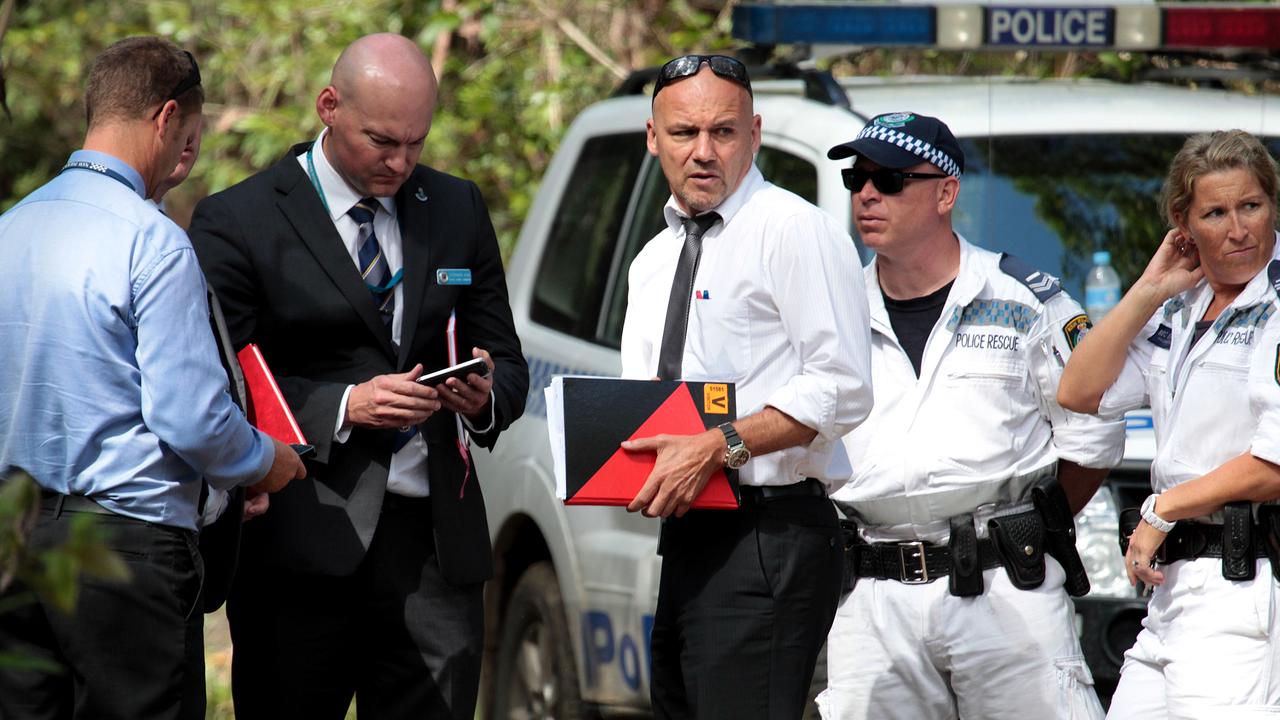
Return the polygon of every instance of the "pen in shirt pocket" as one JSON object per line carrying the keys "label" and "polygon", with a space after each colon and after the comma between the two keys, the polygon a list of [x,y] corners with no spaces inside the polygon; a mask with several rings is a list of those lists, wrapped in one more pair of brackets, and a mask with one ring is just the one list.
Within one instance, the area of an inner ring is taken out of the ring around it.
{"label": "pen in shirt pocket", "polygon": [[695,290],[695,299],[706,300],[710,299],[710,295],[708,290]]}

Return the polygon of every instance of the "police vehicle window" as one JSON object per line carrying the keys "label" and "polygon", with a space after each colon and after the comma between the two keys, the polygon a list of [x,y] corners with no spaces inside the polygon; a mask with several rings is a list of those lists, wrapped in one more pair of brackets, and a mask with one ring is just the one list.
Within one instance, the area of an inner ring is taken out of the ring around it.
{"label": "police vehicle window", "polygon": [[[647,164],[632,219],[625,231],[614,280],[611,284],[607,307],[601,319],[597,342],[608,347],[619,348],[627,300],[627,270],[644,243],[656,235],[665,227],[662,210],[670,195],[670,189],[656,160]],[[762,145],[756,159],[756,164],[765,179],[798,195],[815,204],[817,196],[817,169],[811,162],[787,152]]]}
{"label": "police vehicle window", "polygon": [[1170,161],[1187,137],[1180,135],[1086,135],[1028,136],[962,139],[967,164],[953,221],[956,229],[975,245],[1015,254],[1034,266],[1061,278],[1067,291],[1078,300],[1083,300],[1083,284],[1094,250],[1109,250],[1124,290],[1139,276],[1166,230],[1158,195]]}
{"label": "police vehicle window", "polygon": [[585,143],[552,225],[537,276],[530,313],[534,322],[585,339],[593,339],[618,236],[638,173],[647,156],[643,132],[593,137]]}

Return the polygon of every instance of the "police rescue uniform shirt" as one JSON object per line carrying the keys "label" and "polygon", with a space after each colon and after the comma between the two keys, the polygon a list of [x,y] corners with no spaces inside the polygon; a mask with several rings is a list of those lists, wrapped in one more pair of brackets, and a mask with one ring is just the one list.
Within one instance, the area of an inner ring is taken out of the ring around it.
{"label": "police rescue uniform shirt", "polygon": [[1117,465],[1123,455],[1124,420],[1105,420],[1064,410],[1056,402],[1057,385],[1069,353],[1086,330],[1084,310],[1048,277],[1037,273],[1032,281],[1044,300],[1023,281],[1001,270],[1001,255],[973,246],[960,236],[960,270],[926,346],[919,378],[894,334],[881,295],[874,263],[866,269],[866,287],[878,289],[870,294],[875,404],[871,416],[844,439],[854,471],[852,479],[834,498],[857,511],[863,536],[869,541],[914,540],[941,542],[949,536],[948,518],[986,504],[1017,499],[1033,480],[1053,474],[1060,459],[1093,468]]}
{"label": "police rescue uniform shirt", "polygon": [[[1130,344],[1124,366],[1116,382],[1103,395],[1098,411],[1111,418],[1148,404],[1152,410],[1158,447],[1152,466],[1152,487],[1157,493],[1206,474],[1232,458],[1247,452],[1272,463],[1280,463],[1280,299],[1272,285],[1272,272],[1280,278],[1280,265],[1274,257],[1271,264],[1258,273],[1195,343],[1193,333],[1214,295],[1204,279],[1191,289],[1165,302]],[[1220,512],[1202,519],[1221,523]]]}
{"label": "police rescue uniform shirt", "polygon": [[[867,302],[855,245],[828,215],[797,196],[765,181],[753,164],[737,190],[714,209],[724,220],[706,233],[695,278],[683,359],[683,380],[735,382],[739,418],[771,405],[819,434],[810,444],[755,457],[740,471],[740,482],[747,485],[786,485],[814,476],[837,488],[849,475],[839,438],[866,417],[871,403]],[[655,378],[671,286],[684,235],[674,197],[663,209],[667,227],[644,247],[630,267],[628,303],[622,338],[622,376],[631,379]]]}

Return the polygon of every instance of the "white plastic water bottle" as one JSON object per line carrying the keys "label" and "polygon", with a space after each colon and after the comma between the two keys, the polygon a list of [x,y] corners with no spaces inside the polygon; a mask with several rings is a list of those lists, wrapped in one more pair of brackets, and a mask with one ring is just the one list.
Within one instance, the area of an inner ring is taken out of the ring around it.
{"label": "white plastic water bottle", "polygon": [[1119,277],[1110,264],[1111,258],[1109,251],[1095,251],[1092,256],[1093,264],[1085,278],[1085,309],[1092,323],[1096,324],[1107,312],[1119,302],[1121,296]]}

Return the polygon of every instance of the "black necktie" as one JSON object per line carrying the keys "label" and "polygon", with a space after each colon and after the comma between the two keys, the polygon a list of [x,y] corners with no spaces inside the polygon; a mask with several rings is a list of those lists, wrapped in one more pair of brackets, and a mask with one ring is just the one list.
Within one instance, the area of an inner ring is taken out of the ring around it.
{"label": "black necktie", "polygon": [[682,363],[690,306],[692,300],[694,280],[702,249],[702,237],[721,217],[716,213],[710,212],[695,217],[681,219],[686,235],[673,279],[667,310],[658,367],[658,378],[669,380],[680,380],[682,371]]}

